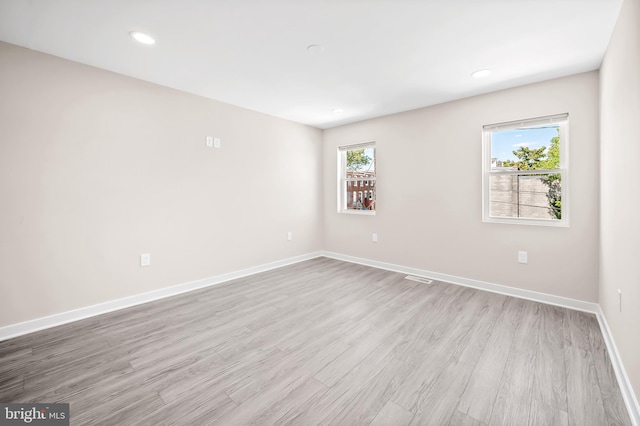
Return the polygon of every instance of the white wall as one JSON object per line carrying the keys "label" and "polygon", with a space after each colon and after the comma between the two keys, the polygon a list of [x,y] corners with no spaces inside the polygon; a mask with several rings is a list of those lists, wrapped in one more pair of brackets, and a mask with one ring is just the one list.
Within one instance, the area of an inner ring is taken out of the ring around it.
{"label": "white wall", "polygon": [[[312,252],[321,249],[321,136],[322,131],[0,42],[0,291],[1,295],[0,326],[24,321]],[[222,138],[221,150],[204,147],[207,134]],[[151,253],[152,266],[139,267],[139,253]],[[286,231],[294,232],[294,240],[287,243]]]}
{"label": "white wall", "polygon": [[[416,268],[593,302],[598,300],[598,135],[598,72],[592,72],[466,99],[331,129],[324,132],[324,233],[326,250]],[[569,112],[571,201],[571,228],[561,228],[483,223],[481,193],[481,128],[485,124],[535,117]],[[337,171],[336,150],[339,145],[377,141],[377,216],[338,215],[336,203]],[[517,263],[517,250],[529,251],[529,263],[525,265]],[[372,232],[378,233],[379,243],[371,243]]]}
{"label": "white wall", "polygon": [[[640,335],[637,328],[640,323],[640,139],[640,2],[636,0],[625,0],[600,71],[601,131],[601,205],[600,286],[599,301],[610,328],[636,395],[640,393]],[[623,292],[623,302],[622,313],[618,308],[618,288]]]}

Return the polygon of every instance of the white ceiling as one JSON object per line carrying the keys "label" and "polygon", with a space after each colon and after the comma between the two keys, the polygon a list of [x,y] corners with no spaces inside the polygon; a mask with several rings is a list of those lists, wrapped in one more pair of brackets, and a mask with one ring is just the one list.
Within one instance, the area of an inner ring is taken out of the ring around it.
{"label": "white ceiling", "polygon": [[[599,68],[623,0],[0,0],[0,40],[305,124],[325,128]],[[133,41],[127,34],[134,29],[154,36],[158,42],[150,48]],[[484,79],[472,79],[469,74],[485,67],[494,71]],[[306,51],[309,44],[322,44],[325,53],[311,54]],[[345,110],[340,115],[333,112],[336,107]]]}

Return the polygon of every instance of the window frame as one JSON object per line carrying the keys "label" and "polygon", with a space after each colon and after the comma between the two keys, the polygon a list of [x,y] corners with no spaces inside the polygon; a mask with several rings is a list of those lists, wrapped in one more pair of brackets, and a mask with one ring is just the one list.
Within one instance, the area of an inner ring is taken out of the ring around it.
{"label": "window frame", "polygon": [[[569,144],[569,114],[565,113],[522,120],[485,125],[482,130],[482,220],[486,223],[495,223],[525,225],[561,227],[570,227]],[[513,217],[505,217],[491,216],[491,191],[490,182],[491,176],[512,175],[525,176],[557,173],[561,176],[562,214],[562,219],[548,219]],[[492,169],[491,141],[493,132],[518,129],[546,124],[558,124],[560,141],[560,164],[558,169],[514,170],[496,171]]]}
{"label": "window frame", "polygon": [[[337,164],[337,181],[338,185],[337,192],[337,213],[371,216],[375,216],[377,209],[377,171],[375,167],[377,167],[377,156],[376,141],[371,142],[342,146],[338,147]],[[373,147],[374,153],[374,172],[375,176],[367,176],[363,178],[346,178],[347,169],[346,164],[346,152],[352,150],[365,149]],[[347,209],[347,197],[352,196],[353,190],[362,194],[364,202],[364,194],[370,192],[364,189],[364,181],[370,181],[369,188],[374,187],[375,197],[373,198],[376,208],[375,210],[367,210]],[[353,182],[352,191],[348,190],[349,182]]]}

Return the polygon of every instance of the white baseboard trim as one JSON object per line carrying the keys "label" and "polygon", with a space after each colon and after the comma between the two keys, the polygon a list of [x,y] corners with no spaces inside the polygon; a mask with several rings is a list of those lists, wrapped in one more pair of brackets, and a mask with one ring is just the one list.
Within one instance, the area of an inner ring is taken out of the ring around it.
{"label": "white baseboard trim", "polygon": [[0,327],[0,341],[80,320],[137,305],[222,283],[232,280],[278,268],[322,256],[322,252],[314,252],[265,264],[204,279],[189,282],[144,293],[81,308],[6,326]]}
{"label": "white baseboard trim", "polygon": [[621,358],[602,309],[598,305],[598,310],[597,317],[614,371],[626,406],[633,425],[640,426],[640,405],[636,397],[632,386],[623,364]]}
{"label": "white baseboard trim", "polygon": [[424,277],[450,283],[492,292],[548,304],[572,309],[597,314],[600,306],[596,303],[589,302],[527,290],[461,277],[414,268],[356,257],[326,251],[321,254],[329,258],[360,264],[386,270]]}

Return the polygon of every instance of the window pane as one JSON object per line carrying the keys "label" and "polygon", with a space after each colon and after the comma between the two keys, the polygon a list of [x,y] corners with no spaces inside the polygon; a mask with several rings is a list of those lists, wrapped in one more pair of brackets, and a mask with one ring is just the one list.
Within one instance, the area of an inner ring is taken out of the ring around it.
{"label": "window pane", "polygon": [[495,217],[522,218],[558,220],[562,219],[561,198],[561,174],[541,174],[529,175],[507,174],[491,174],[490,179],[490,216]]}
{"label": "window pane", "polygon": [[[369,189],[369,190],[348,192],[346,210],[375,210],[375,189]],[[371,181],[369,188],[375,188],[375,181]],[[356,182],[356,186],[358,186],[360,182]]]}
{"label": "window pane", "polygon": [[358,173],[363,172],[371,172],[375,173],[375,148],[371,147],[372,148],[366,148],[350,150],[346,151],[346,162],[347,174],[350,172]]}
{"label": "window pane", "polygon": [[492,170],[510,169],[519,170],[553,169],[560,169],[560,141],[559,124],[550,124],[542,126],[495,131],[491,133],[491,166]]}
{"label": "window pane", "polygon": [[354,179],[356,180],[346,185],[345,191],[352,191],[353,197],[346,197],[346,210],[375,210],[375,167],[376,163],[374,147],[349,150],[345,152],[346,158],[344,174],[346,179]]}

